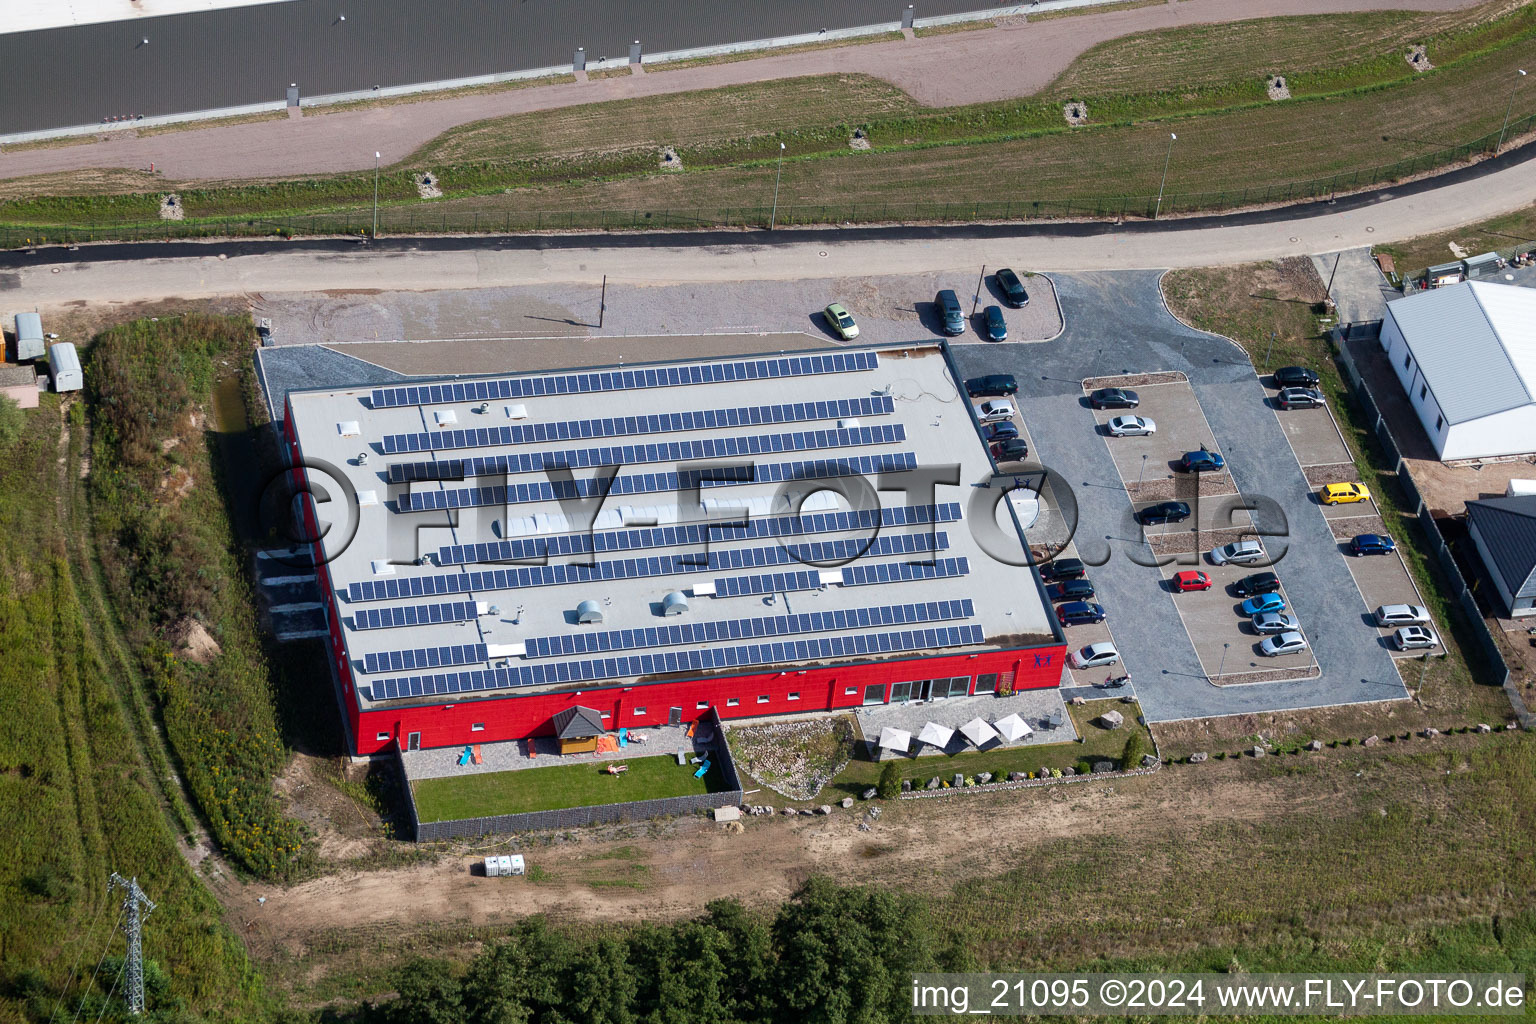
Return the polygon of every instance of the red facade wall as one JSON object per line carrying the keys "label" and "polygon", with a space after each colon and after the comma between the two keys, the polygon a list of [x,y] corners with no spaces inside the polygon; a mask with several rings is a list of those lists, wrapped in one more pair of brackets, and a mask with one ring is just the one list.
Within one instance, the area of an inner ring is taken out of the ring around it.
{"label": "red facade wall", "polygon": [[967,676],[994,673],[1014,673],[1013,689],[1037,689],[1059,686],[1065,650],[1063,644],[1037,648],[912,659],[674,682],[618,686],[453,702],[447,699],[429,704],[358,712],[354,700],[347,709],[357,722],[354,733],[359,754],[379,752],[396,743],[404,746],[410,733],[420,732],[422,748],[517,739],[552,732],[551,719],[557,712],[573,705],[588,706],[606,714],[610,729],[666,724],[672,707],[682,708],[682,719],[688,723],[706,714],[700,703],[715,707],[722,719],[787,714],[862,706],[865,686],[920,679]]}

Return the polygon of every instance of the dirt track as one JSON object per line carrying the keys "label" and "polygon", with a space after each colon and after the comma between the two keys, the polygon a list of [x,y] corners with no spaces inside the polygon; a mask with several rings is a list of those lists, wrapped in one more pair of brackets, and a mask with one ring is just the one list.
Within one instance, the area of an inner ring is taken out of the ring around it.
{"label": "dirt track", "polygon": [[833,73],[866,73],[893,83],[924,104],[941,107],[1031,95],[1049,85],[1080,54],[1100,42],[1143,31],[1263,17],[1383,10],[1440,11],[1472,7],[1480,0],[1269,0],[1260,6],[1249,0],[1171,0],[1171,3],[901,41],[764,56],[758,59],[608,78],[581,84],[553,85],[323,115],[172,132],[139,139],[120,134],[94,143],[0,155],[0,179],[94,168],[149,168],[175,180],[273,177],[367,169],[367,152],[382,151],[385,161],[398,161],[449,127],[488,118],[602,101],[689,91],[784,78]]}
{"label": "dirt track", "polygon": [[[575,833],[575,841],[533,848],[495,837],[482,848],[417,867],[330,876],[285,890],[265,885],[232,885],[221,892],[241,930],[259,951],[302,954],[311,939],[326,932],[373,926],[501,922],[540,912],[589,920],[657,920],[697,914],[712,899],[732,896],[765,906],[784,900],[813,872],[850,882],[867,881],[871,870],[920,888],[948,887],[972,875],[992,873],[1020,863],[1047,841],[1114,831],[1114,822],[1136,821],[1137,832],[1192,831],[1207,822],[1256,821],[1303,809],[1317,794],[1236,767],[1202,771],[1198,786],[1170,777],[1199,769],[1177,768],[1148,779],[889,804],[868,833],[857,830],[865,805],[824,818],[745,818],[747,834],[731,834],[696,818],[628,827],[615,839]],[[522,850],[547,877],[544,881],[486,879],[468,870],[483,853]]]}

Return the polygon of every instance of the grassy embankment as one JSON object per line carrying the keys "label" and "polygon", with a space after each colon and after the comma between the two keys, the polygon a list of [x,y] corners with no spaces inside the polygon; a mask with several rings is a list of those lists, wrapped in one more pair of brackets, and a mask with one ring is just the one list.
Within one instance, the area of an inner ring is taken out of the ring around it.
{"label": "grassy embankment", "polygon": [[[1040,97],[946,109],[925,109],[885,83],[854,75],[824,76],[538,112],[454,127],[391,170],[382,180],[383,230],[499,229],[563,223],[620,226],[691,221],[743,223],[769,202],[770,164],[787,145],[779,213],[802,221],[912,216],[914,202],[961,217],[986,207],[991,216],[1030,216],[1121,208],[1118,197],[1153,195],[1171,127],[1180,134],[1163,207],[1218,206],[1284,197],[1284,183],[1337,177],[1344,188],[1374,166],[1422,158],[1498,130],[1504,111],[1486,97],[1503,89],[1536,33],[1536,9],[1529,6],[1490,21],[1488,5],[1469,11],[1435,14],[1382,13],[1265,20],[1147,33],[1103,44],[1085,53]],[[372,201],[372,175],[350,174],[291,181],[216,185],[182,181],[131,193],[108,181],[72,196],[67,178],[12,183],[11,200],[0,204],[0,225],[32,226],[38,236],[70,226],[162,229],[156,211],[162,192],[177,189],[189,219],[166,230],[197,232],[199,220],[361,212]],[[1427,42],[1435,71],[1415,73],[1402,56],[1410,42]],[[447,198],[425,202],[416,195],[415,176],[430,168]],[[1274,103],[1265,97],[1265,76],[1284,73],[1293,99]],[[1088,105],[1090,125],[1068,128],[1060,109],[1070,99]],[[657,149],[676,146],[683,170],[660,171]],[[847,143],[854,129],[864,129],[872,149],[852,152]],[[354,216],[312,227],[357,230],[364,221]],[[227,228],[271,232],[277,225],[257,223]],[[1531,99],[1516,96],[1517,115],[1529,112]],[[1217,188],[1232,194],[1194,198]]]}
{"label": "grassy embankment", "polygon": [[[1489,683],[1503,674],[1497,667],[1483,664],[1462,609],[1449,596],[1449,584],[1440,565],[1425,547],[1426,538],[1374,433],[1348,390],[1317,316],[1324,287],[1308,265],[1296,267],[1297,272],[1279,277],[1272,263],[1230,267],[1170,271],[1162,281],[1169,309],[1192,326],[1234,339],[1242,345],[1260,374],[1285,365],[1304,365],[1316,370],[1361,478],[1370,489],[1389,534],[1396,539],[1407,566],[1436,620],[1451,626],[1444,657],[1400,663],[1399,669],[1424,706],[1446,713],[1449,722],[1504,721],[1510,710],[1502,691]],[[1310,280],[1312,288],[1298,295],[1276,282]]]}
{"label": "grassy embankment", "polygon": [[673,756],[635,756],[622,761],[629,769],[621,775],[610,775],[597,762],[418,780],[412,784],[420,821],[428,822],[700,794],[721,790],[725,785],[717,764],[701,779],[694,778],[695,765],[679,766]]}
{"label": "grassy embankment", "polygon": [[[0,651],[0,864],[0,1018],[44,1020],[121,1014],[121,987],[111,1005],[106,999],[119,979],[123,938],[109,939],[119,908],[105,890],[110,871],[136,877],[158,905],[145,932],[146,984],[159,1019],[247,1020],[261,1001],[260,986],[237,937],[222,924],[222,911],[178,850],[178,836],[194,829],[135,688],[135,666],[124,662],[115,624],[99,603],[100,583],[88,555],[91,524],[80,467],[89,454],[82,400],[45,395],[40,408],[25,414],[18,434],[0,429]],[[110,958],[92,978],[103,952]]]}

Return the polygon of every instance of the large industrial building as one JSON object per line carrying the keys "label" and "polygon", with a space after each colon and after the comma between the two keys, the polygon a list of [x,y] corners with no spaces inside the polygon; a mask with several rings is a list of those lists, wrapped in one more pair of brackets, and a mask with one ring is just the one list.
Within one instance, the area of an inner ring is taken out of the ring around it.
{"label": "large industrial building", "polygon": [[[922,344],[289,393],[284,425],[291,456],[309,479],[301,513],[318,541],[319,581],[327,597],[330,643],[351,743],[358,754],[554,735],[556,716],[575,707],[595,709],[608,729],[693,721],[711,709],[730,719],[1060,685],[1064,641],[1032,568],[988,554],[981,539],[1002,487],[982,488],[994,469],[946,349]],[[1002,512],[1015,556],[1023,552],[1016,521]]]}

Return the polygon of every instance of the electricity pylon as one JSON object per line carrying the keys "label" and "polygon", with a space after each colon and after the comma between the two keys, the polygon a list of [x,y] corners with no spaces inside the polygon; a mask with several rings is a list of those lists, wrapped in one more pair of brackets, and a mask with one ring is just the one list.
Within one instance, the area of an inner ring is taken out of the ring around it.
{"label": "electricity pylon", "polygon": [[122,906],[124,917],[124,929],[127,940],[127,953],[125,962],[126,984],[126,998],[130,1015],[139,1015],[144,1011],[145,1005],[141,933],[143,916],[154,910],[156,905],[145,894],[137,882],[137,878],[125,879],[114,871],[109,879],[109,893],[119,888],[125,890]]}

